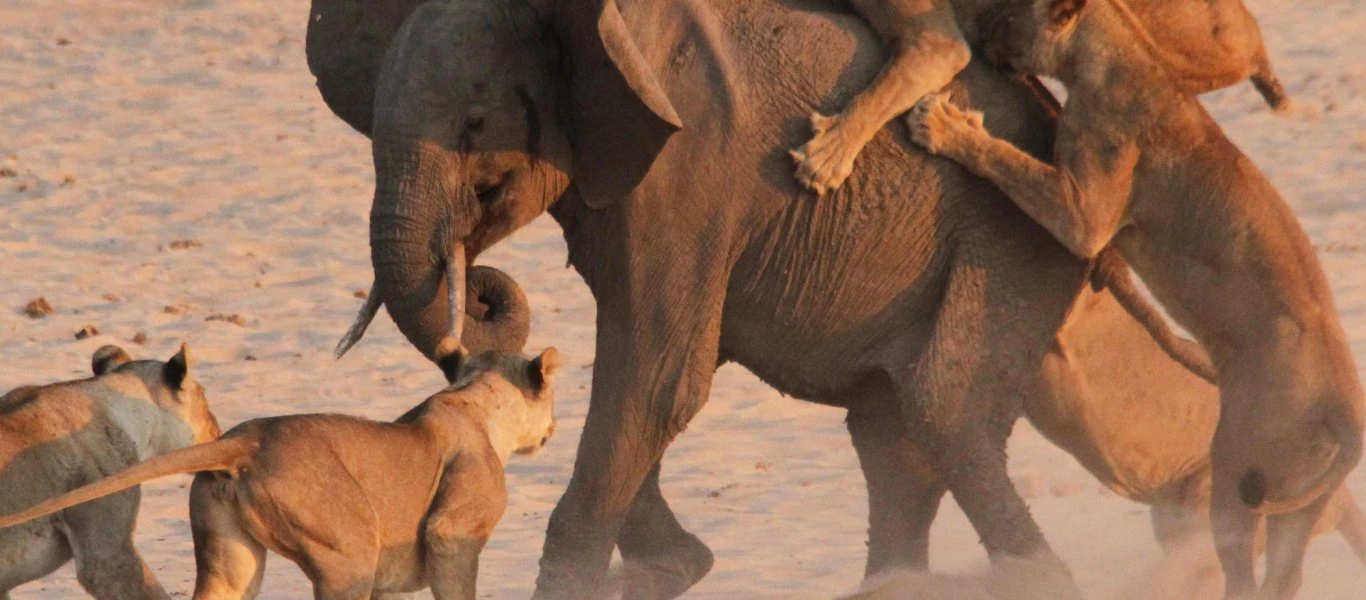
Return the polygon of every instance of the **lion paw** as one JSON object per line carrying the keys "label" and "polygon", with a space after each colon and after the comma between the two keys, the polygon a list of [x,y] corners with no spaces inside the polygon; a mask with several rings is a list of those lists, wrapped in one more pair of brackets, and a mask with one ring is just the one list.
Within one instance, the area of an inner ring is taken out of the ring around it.
{"label": "lion paw", "polygon": [[863,145],[851,136],[840,117],[829,117],[813,112],[811,123],[814,134],[811,140],[798,149],[788,151],[796,166],[796,178],[803,185],[821,195],[839,188],[852,173],[854,160]]}
{"label": "lion paw", "polygon": [[938,154],[960,137],[984,131],[983,114],[979,111],[965,110],[951,103],[947,94],[936,93],[928,95],[922,99],[908,112],[906,117],[912,141],[922,146],[931,153]]}

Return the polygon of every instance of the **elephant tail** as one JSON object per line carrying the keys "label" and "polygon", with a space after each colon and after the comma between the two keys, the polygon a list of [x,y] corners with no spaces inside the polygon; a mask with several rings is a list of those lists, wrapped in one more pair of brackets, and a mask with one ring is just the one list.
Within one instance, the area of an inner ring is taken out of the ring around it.
{"label": "elephant tail", "polygon": [[1135,285],[1127,263],[1115,248],[1107,247],[1095,258],[1091,274],[1092,289],[1098,291],[1103,288],[1108,288],[1121,306],[1142,325],[1157,344],[1171,357],[1194,374],[1212,384],[1217,385],[1217,375],[1207,352],[1198,343],[1176,335],[1168,322],[1142,294]]}

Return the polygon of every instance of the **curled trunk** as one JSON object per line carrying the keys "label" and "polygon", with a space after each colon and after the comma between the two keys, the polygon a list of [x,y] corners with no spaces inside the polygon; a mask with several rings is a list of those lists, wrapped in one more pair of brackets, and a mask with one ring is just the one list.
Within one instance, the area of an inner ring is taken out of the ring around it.
{"label": "curled trunk", "polygon": [[[473,192],[453,178],[449,155],[422,145],[400,152],[385,152],[389,144],[375,143],[376,189],[371,214],[371,255],[375,276],[371,297],[352,328],[338,346],[338,356],[357,340],[382,303],[406,338],[427,357],[435,362],[454,351],[457,338],[469,351],[520,350],[529,332],[529,310],[525,296],[510,277],[490,267],[468,267],[463,237],[469,231],[470,217],[456,208],[467,205]],[[457,320],[451,316],[468,308],[474,314]],[[478,300],[466,307],[467,296]]]}
{"label": "curled trunk", "polygon": [[[463,347],[474,353],[489,351],[521,352],[529,336],[531,318],[530,307],[524,292],[509,275],[493,267],[480,265],[470,267],[467,274],[465,292],[468,299],[463,316],[464,325],[461,340]],[[381,305],[379,290],[373,289],[351,328],[338,344],[336,355],[340,359],[362,336]]]}

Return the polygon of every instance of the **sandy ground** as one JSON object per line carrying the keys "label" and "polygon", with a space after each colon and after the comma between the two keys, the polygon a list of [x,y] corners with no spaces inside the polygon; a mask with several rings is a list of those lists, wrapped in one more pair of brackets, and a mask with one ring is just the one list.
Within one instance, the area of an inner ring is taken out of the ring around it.
{"label": "sandy ground", "polygon": [[[367,142],[324,108],[305,66],[303,42],[308,4],[302,0],[179,0],[147,1],[0,0],[0,351],[0,388],[81,376],[98,345],[118,342],[138,356],[167,358],[182,340],[189,342],[219,418],[228,426],[250,417],[327,410],[390,420],[438,388],[443,381],[381,315],[362,344],[338,363],[330,352],[361,302],[352,294],[370,284],[366,222],[373,178]],[[711,402],[666,456],[663,487],[684,522],[716,550],[716,570],[690,594],[699,598],[822,598],[854,588],[862,574],[866,510],[863,483],[838,411],[786,399],[738,367],[728,366],[717,376]],[[1251,1],[1286,85],[1305,110],[1289,119],[1272,116],[1246,84],[1208,97],[1206,102],[1236,141],[1262,166],[1299,213],[1321,253],[1357,357],[1366,357],[1366,87],[1366,0]],[[544,217],[480,259],[509,271],[528,290],[536,314],[530,349],[555,344],[570,361],[560,385],[560,432],[541,456],[509,466],[510,506],[483,558],[480,597],[527,598],[533,585],[547,516],[566,484],[586,408],[593,353],[593,306],[586,287],[565,264],[565,246],[554,222]],[[1080,467],[1022,422],[1011,442],[1012,465],[1048,538],[1092,597],[1107,598],[1141,583],[1159,559],[1144,507],[1105,493]],[[192,591],[193,564],[183,476],[146,485],[137,543],[164,585],[178,597]],[[1342,540],[1320,538],[1309,552],[1304,598],[1360,598],[1366,573]],[[976,536],[955,506],[946,501],[933,535],[934,568],[961,571],[985,564]],[[271,558],[263,599],[305,598],[308,583],[290,561]],[[70,566],[14,592],[15,600],[82,597]],[[41,295],[57,312],[36,321],[21,314],[23,304]],[[1349,484],[1366,498],[1366,476],[1358,469]],[[87,324],[101,335],[78,341],[72,335]]]}

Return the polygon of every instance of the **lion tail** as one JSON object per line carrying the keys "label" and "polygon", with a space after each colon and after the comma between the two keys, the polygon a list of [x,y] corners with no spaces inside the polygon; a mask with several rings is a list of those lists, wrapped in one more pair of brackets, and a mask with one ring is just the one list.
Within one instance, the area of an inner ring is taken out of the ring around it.
{"label": "lion tail", "polygon": [[0,528],[6,528],[127,489],[148,480],[174,474],[218,470],[232,470],[248,454],[251,444],[249,440],[238,437],[234,437],[196,445],[152,458],[132,466],[118,473],[73,490],[63,495],[47,500],[20,512],[0,517]]}
{"label": "lion tail", "polygon": [[1217,385],[1216,371],[1205,349],[1195,342],[1176,335],[1166,320],[1141,293],[1134,284],[1127,263],[1115,248],[1107,247],[1096,257],[1091,277],[1092,288],[1097,291],[1102,288],[1108,288],[1122,307],[1144,327],[1155,342],[1171,357],[1194,374],[1211,384]]}

